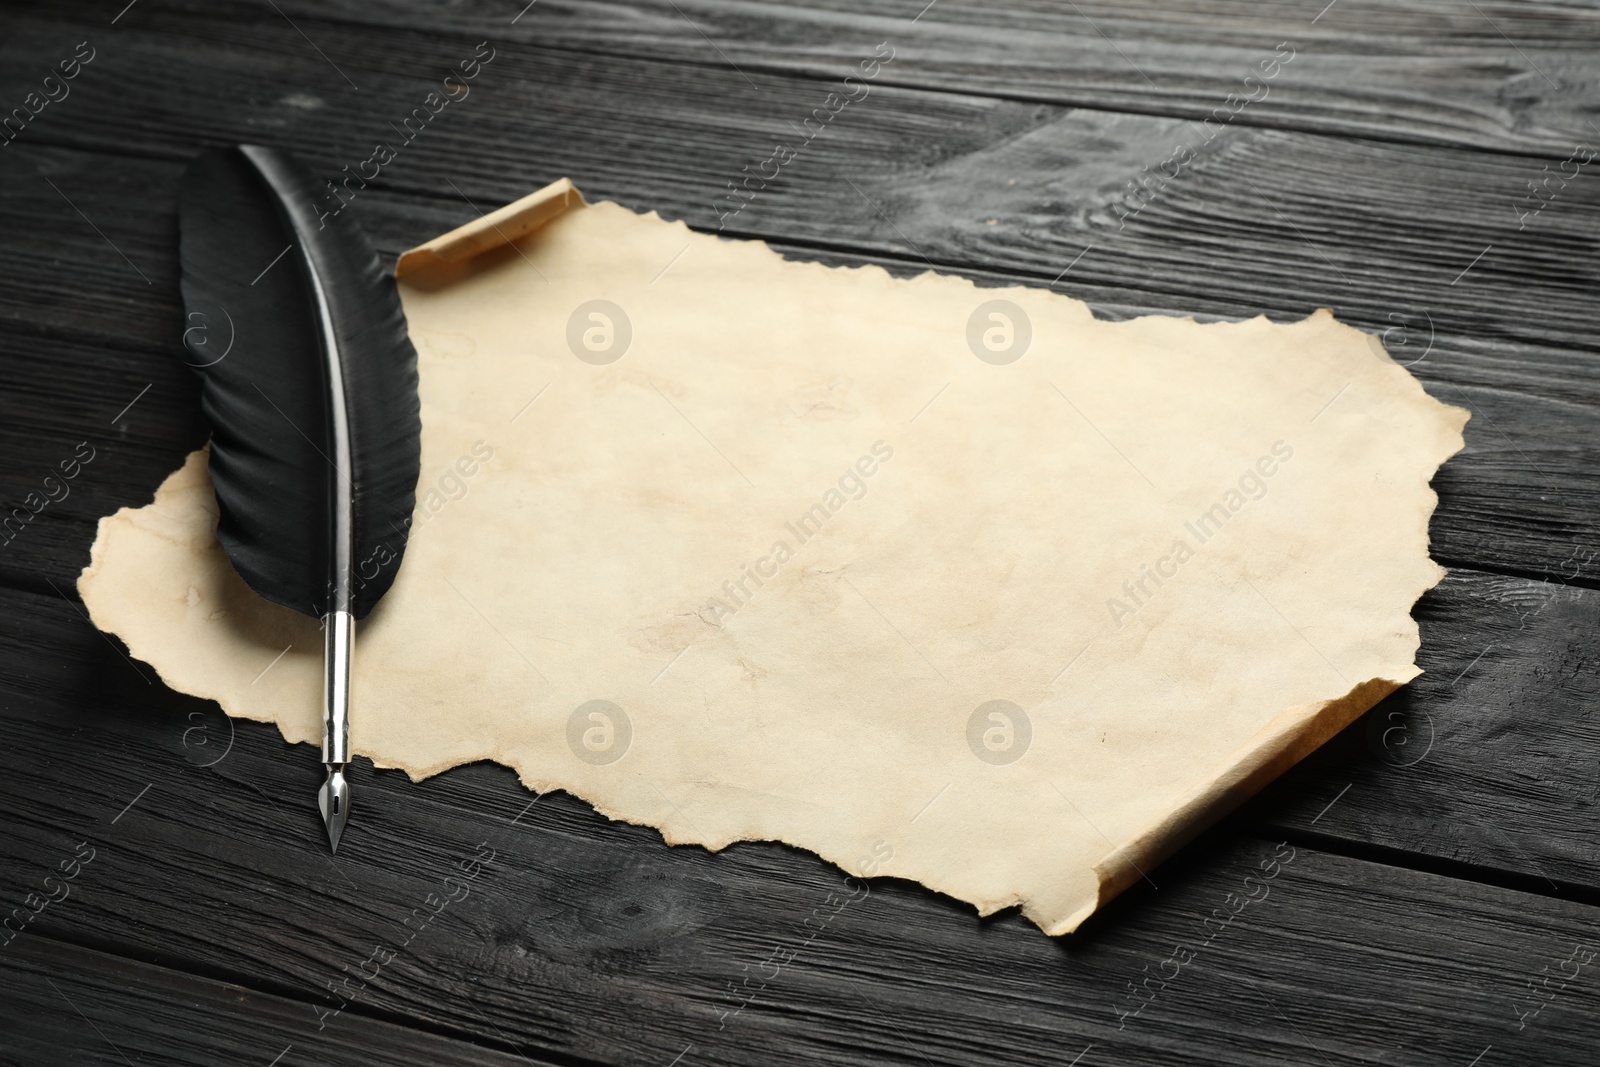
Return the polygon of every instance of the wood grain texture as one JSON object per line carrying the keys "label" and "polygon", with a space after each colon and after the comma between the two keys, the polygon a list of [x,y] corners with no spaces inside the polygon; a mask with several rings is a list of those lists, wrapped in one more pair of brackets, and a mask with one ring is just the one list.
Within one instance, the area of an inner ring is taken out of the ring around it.
{"label": "wood grain texture", "polygon": [[[0,40],[0,105],[14,106],[85,37],[97,56],[0,156],[0,502],[15,504],[83,441],[96,450],[64,498],[0,550],[0,892],[17,907],[82,839],[96,842],[97,860],[0,955],[0,1062],[122,1062],[40,978],[48,975],[137,1062],[260,1062],[380,1062],[726,1063],[1589,1064],[1597,1032],[1595,969],[1566,974],[1593,937],[1600,886],[1594,788],[1599,498],[1593,481],[1600,382],[1591,314],[1600,212],[1591,172],[1549,181],[1537,216],[1526,195],[1593,135],[1597,13],[1583,4],[1349,0],[1253,4],[878,0],[795,5],[718,0],[266,2],[110,1],[63,12],[43,3],[11,5]],[[1113,318],[1145,313],[1294,319],[1323,304],[1384,339],[1440,399],[1473,408],[1467,449],[1439,474],[1434,555],[1461,568],[1419,603],[1425,675],[1310,758],[1067,940],[1048,941],[1013,913],[978,921],[966,907],[902,882],[831,913],[838,871],[776,844],[669,850],[654,831],[609,823],[564,794],[532,799],[504,769],[476,764],[419,784],[359,764],[360,815],[337,859],[326,856],[315,808],[316,754],[166,689],[90,626],[67,595],[101,514],[138,503],[204,434],[178,339],[172,189],[198,145],[250,139],[290,148],[327,176],[360,162],[485,38],[496,58],[359,196],[353,209],[390,256],[564,174],[590,194],[715,231],[726,185],[772,153],[878,41],[893,40],[896,60],[725,227],[797,257],[959,273],[985,285],[1055,285]],[[1215,136],[1201,124],[1284,39],[1296,59]],[[1285,837],[1297,851],[1257,902],[1211,940],[1202,920],[1250,889]],[[432,905],[480,842],[496,855],[461,899]],[[1131,187],[1182,144],[1195,158],[1136,198]]]}
{"label": "wood grain texture", "polygon": [[[727,224],[727,232],[893,255],[911,262],[1004,271],[1035,282],[1143,293],[1179,313],[1245,305],[1274,316],[1301,316],[1321,305],[1380,330],[1431,319],[1436,334],[1594,350],[1585,297],[1597,278],[1587,248],[1600,226],[1592,167],[1550,186],[1548,206],[1530,219],[1518,215],[1530,182],[1547,178],[1548,159],[1329,137],[1229,124],[1212,137],[1192,120],[1120,114],[885,86],[844,111]],[[761,73],[757,92],[732,68],[698,68],[506,43],[460,103],[447,106],[382,172],[373,187],[496,206],[565,174],[591,194],[716,230],[728,184],[768,157],[827,96],[829,81]],[[74,95],[26,129],[29,140],[184,160],[198,144],[250,137],[291,145],[325,175],[359,164],[471,49],[470,41],[330,23],[314,25],[322,49],[352,56],[344,70],[366,84],[355,93],[282,17],[176,17],[152,8],[152,28],[124,28],[80,78]],[[31,56],[67,47],[77,27],[40,16],[24,20],[0,50],[12,75],[0,91],[21,92]],[[1169,158],[1179,144],[1196,156],[1140,210],[1128,185]],[[156,257],[124,251],[145,272]]]}
{"label": "wood grain texture", "polygon": [[224,1064],[294,1067],[312,1063],[347,1062],[389,1067],[423,1062],[449,1067],[504,1067],[551,1062],[492,1049],[369,1018],[353,1016],[320,1032],[304,1025],[309,1005],[236,985],[172,971],[84,947],[25,935],[0,952],[0,1028],[6,1033],[0,1063],[8,1067],[60,1062],[114,1064],[129,1063],[208,1067]]}
{"label": "wood grain texture", "polygon": [[[371,1019],[409,1020],[431,1032],[565,1062],[666,1063],[692,1045],[695,1063],[1066,1063],[1093,1043],[1093,1062],[1272,1064],[1433,1057],[1466,1063],[1487,1045],[1515,1043],[1523,1062],[1583,1062],[1600,1002],[1600,982],[1570,980],[1522,1031],[1516,1012],[1532,1010],[1527,985],[1569,958],[1575,943],[1593,944],[1592,907],[1240,836],[1224,827],[1161,868],[1071,939],[1046,939],[1013,912],[979,922],[967,907],[906,883],[882,882],[851,904],[839,872],[787,846],[741,843],[719,854],[664,846],[655,831],[607,822],[564,794],[531,800],[502,769],[475,765],[418,785],[359,765],[360,820],[336,859],[316,847],[320,829],[309,801],[318,768],[306,745],[288,750],[270,727],[225,721],[209,706],[148,685],[64,603],[0,592],[2,609],[39,619],[33,634],[0,638],[0,798],[12,816],[0,853],[8,900],[18,903],[83,839],[98,851],[62,902],[50,905],[9,948],[46,940],[79,942],[152,965],[247,985],[288,1002],[308,1037]],[[495,853],[459,899],[449,902],[446,878],[484,841]],[[1166,973],[1169,981],[1139,1013],[1126,986]],[[1181,945],[1197,957],[1176,976],[1161,964]],[[1203,918],[1232,901],[1240,916],[1209,930]],[[71,738],[73,759],[59,759],[51,738]],[[330,989],[350,978],[343,1012]],[[364,968],[381,945],[393,956]]]}
{"label": "wood grain texture", "polygon": [[[1238,121],[1276,128],[1565,156],[1575,142],[1597,140],[1593,119],[1600,103],[1592,72],[1600,50],[1600,13],[1589,5],[1435,0],[1272,0],[1244,5],[1208,0],[1181,3],[1025,0],[972,4],[922,0],[757,4],[744,0],[543,0],[520,17],[523,4],[484,0],[427,7],[408,2],[286,0],[276,5],[297,20],[328,20],[525,43],[577,51],[743,71],[799,73],[837,80],[850,73],[880,40],[894,45],[897,65],[883,76],[887,84],[1104,110],[1202,120],[1235,94],[1257,96]],[[1286,42],[1294,59],[1264,86],[1243,82]],[[224,7],[238,18],[274,13],[266,3],[246,1]],[[158,5],[145,5],[132,26],[158,21]],[[355,60],[351,52],[329,52],[341,66]]]}
{"label": "wood grain texture", "polygon": [[[93,347],[69,344],[55,354],[26,342],[7,345],[8,396],[32,417],[15,421],[8,441],[19,477],[5,486],[11,499],[32,489],[28,479],[69,452],[77,433],[104,420],[107,445],[72,498],[48,510],[6,549],[5,570],[38,589],[41,577],[65,589],[86,560],[94,522],[120,505],[144,503],[147,493],[205,434],[193,412],[193,386],[166,346],[182,326],[172,300],[171,188],[180,164],[157,160],[113,160],[106,152],[12,146],[18,160],[33,164],[56,185],[18,183],[6,205],[18,234],[48,226],[68,266],[57,276],[30,283],[73,303],[61,308],[21,298],[11,304],[21,324],[40,333],[67,331],[116,338],[116,358],[96,358]],[[1439,478],[1441,508],[1433,524],[1436,553],[1445,560],[1585,580],[1594,572],[1592,556],[1586,554],[1599,504],[1589,473],[1595,464],[1597,377],[1568,353],[1536,345],[1443,335],[1413,318],[1389,321],[1389,341],[1399,354],[1423,349],[1415,368],[1444,400],[1473,407],[1477,420],[1468,432],[1469,451],[1449,464]],[[471,205],[375,188],[354,206],[390,253],[472,216]],[[1108,313],[1129,314],[1128,296],[1144,296],[1146,310],[1171,310],[1163,294],[1103,285],[1092,294],[1121,298]],[[1224,313],[1244,311],[1245,292],[1232,292],[1211,305]],[[967,270],[991,285],[1029,275]],[[113,427],[110,418],[146,385],[152,389]],[[1529,865],[1489,850],[1484,861],[1521,870]],[[106,286],[123,285],[126,300],[106,302]],[[105,220],[105,236],[84,218]],[[797,254],[818,254],[815,248],[789,246]],[[106,183],[99,176],[115,171],[118,181]],[[1300,274],[1285,268],[1278,280]]]}

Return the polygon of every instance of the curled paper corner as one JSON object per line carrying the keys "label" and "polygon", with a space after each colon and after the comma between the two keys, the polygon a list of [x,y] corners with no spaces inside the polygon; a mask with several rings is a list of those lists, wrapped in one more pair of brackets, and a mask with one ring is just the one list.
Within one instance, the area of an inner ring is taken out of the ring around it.
{"label": "curled paper corner", "polygon": [[1093,913],[1154,870],[1157,866],[1421,672],[1416,669],[1404,680],[1373,678],[1353,686],[1345,697],[1284,710],[1209,773],[1173,809],[1117,847],[1092,868],[1099,883],[1099,896],[1094,905],[1050,923],[1029,915],[1050,936],[1072,933]]}
{"label": "curled paper corner", "polygon": [[394,270],[395,278],[422,289],[442,288],[491,266],[514,254],[517,243],[572,207],[587,203],[570,179],[562,178],[532,193],[405,252],[399,257]]}

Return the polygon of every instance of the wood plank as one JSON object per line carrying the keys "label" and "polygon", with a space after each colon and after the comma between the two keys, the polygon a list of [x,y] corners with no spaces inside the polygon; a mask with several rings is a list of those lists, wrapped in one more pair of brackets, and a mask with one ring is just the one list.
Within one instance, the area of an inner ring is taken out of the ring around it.
{"label": "wood plank", "polygon": [[[1210,140],[1193,120],[1100,112],[884,85],[804,145],[773,185],[732,218],[728,231],[1006,272],[1066,287],[1100,285],[1141,293],[1180,313],[1242,300],[1270,315],[1298,317],[1323,304],[1379,329],[1430,317],[1437,333],[1595,350],[1586,300],[1597,268],[1584,252],[1600,230],[1592,167],[1550,186],[1553,201],[1529,218],[1528,182],[1544,178],[1548,159],[1366,141],[1229,124]],[[564,174],[593,194],[717,229],[727,183],[767,158],[827,94],[826,80],[757,72],[758,92],[734,69],[606,57],[506,42],[458,105],[449,105],[379,176],[381,187],[453,197],[451,184],[481,204],[501,203]],[[156,29],[123,28],[56,111],[43,113],[22,137],[125,153],[186,158],[198,143],[251,137],[291,145],[327,174],[359,164],[471,49],[468,37],[446,38],[333,23],[314,24],[319,48],[339,55],[366,86],[358,93],[281,16],[190,13],[155,18]],[[40,15],[22,18],[0,50],[7,70],[26,71],[32,57],[71,47],[79,27]],[[1128,183],[1158,170],[1182,143],[1196,153],[1141,211]]]}
{"label": "wood plank", "polygon": [[[1557,972],[1579,943],[1592,946],[1597,908],[1220,832],[1201,840],[1072,939],[1050,941],[1013,913],[979,922],[968,908],[906,883],[882,882],[848,905],[839,873],[796,849],[743,843],[718,854],[664,846],[654,831],[607,822],[564,794],[529,806],[508,772],[480,764],[416,784],[358,765],[360,820],[336,860],[325,853],[310,802],[318,768],[309,746],[286,747],[269,727],[239,722],[232,732],[204,706],[146,685],[63,605],[7,593],[0,603],[39,620],[34,632],[0,637],[0,800],[13,815],[0,851],[8,897],[17,904],[84,839],[97,851],[62,902],[48,906],[10,948],[42,935],[261,990],[292,1004],[307,1035],[338,1002],[328,988],[369,964],[370,977],[343,988],[351,1003],[327,1024],[333,1034],[365,1017],[409,1019],[433,1031],[565,1062],[715,1063],[1069,1063],[1092,1045],[1080,1063],[1368,1063],[1383,1057],[1466,1063],[1492,1044],[1504,1062],[1587,1064],[1600,1027],[1600,985],[1589,968],[1563,986]],[[496,851],[455,902],[448,886],[482,841]],[[1202,920],[1229,902],[1245,910],[1214,933]],[[1553,974],[1543,1001],[1526,987]]]}
{"label": "wood plank", "polygon": [[51,587],[75,597],[76,577],[87,564],[99,519],[123,507],[149,504],[155,485],[192,450],[205,444],[210,430],[199,410],[196,382],[172,351],[153,351],[64,337],[32,336],[12,330],[0,336],[0,453],[7,457],[0,473],[0,521],[11,520],[0,532],[0,581],[50,594]]}
{"label": "wood plank", "polygon": [[[1230,121],[1249,125],[1543,154],[1561,160],[1579,142],[1596,143],[1600,91],[1590,74],[1600,57],[1600,12],[1589,6],[1554,3],[1442,3],[1437,0],[1270,0],[1243,6],[1219,0],[1054,3],[1047,0],[1012,0],[974,5],[907,0],[757,4],[739,0],[570,0],[531,7],[486,0],[452,4],[447,32],[453,35],[743,71],[800,73],[836,80],[850,74],[880,41],[895,48],[894,65],[881,76],[885,84],[1201,121],[1240,96],[1252,99]],[[338,21],[440,34],[437,13],[411,4],[285,0],[277,5],[300,22]],[[126,19],[130,26],[162,25],[180,5],[147,3]],[[228,5],[229,18],[278,17],[268,5],[256,0]],[[341,66],[356,57],[332,50]]]}
{"label": "wood plank", "polygon": [[[738,984],[843,883],[837,870],[783,845],[737,845],[721,854],[664,846],[654,831],[605,821],[573,798],[553,794],[532,805],[505,769],[472,765],[419,784],[358,764],[361,822],[336,860],[326,856],[311,799],[320,769],[308,744],[287,747],[271,727],[223,721],[211,706],[149,684],[62,601],[0,592],[9,616],[35,619],[31,631],[0,636],[0,801],[12,815],[0,862],[16,902],[83,839],[99,850],[68,901],[46,910],[25,933],[85,940],[159,965],[214,975],[333,1009],[329,988],[383,945],[406,947],[355,995],[354,1008],[491,1040],[494,1031],[542,1055],[667,1062],[689,1044],[704,1062],[747,1062],[753,1049],[788,1049],[772,1062],[897,1061],[908,1055],[893,1032],[923,1034],[940,1062],[1066,1062],[1089,1042],[1136,1062],[1304,1062],[1310,1046],[1351,1062],[1406,1044],[1384,1018],[1351,1027],[1350,1016],[1380,1003],[1406,1003],[1420,1033],[1450,1033],[1463,1063],[1487,1044],[1531,1036],[1524,1061],[1571,1062],[1594,1033],[1600,984],[1574,984],[1549,1011],[1550,1025],[1518,1033],[1512,1002],[1594,927],[1595,908],[1303,850],[1270,908],[1149,1016],[1153,1025],[1116,1029],[1125,985],[1159,964],[1273,847],[1222,829],[1152,874],[1159,889],[1135,889],[1075,939],[1051,943],[1014,914],[978,922],[969,908],[909,885],[885,883],[830,923],[774,993],[717,1030],[727,982]],[[1483,860],[1530,848],[1547,871],[1565,875],[1577,850],[1593,884],[1595,846],[1557,797],[1542,794],[1498,826],[1518,840],[1480,839]],[[1451,754],[1458,795],[1447,816],[1460,823],[1478,820],[1476,787],[1550,726],[1500,715],[1496,703],[1461,700],[1457,716],[1486,715],[1477,732],[1507,737],[1495,750]],[[497,850],[487,870],[430,925],[405,926],[481,842]],[[1322,823],[1356,838],[1387,831],[1409,813],[1393,794],[1385,806],[1363,787],[1338,803],[1372,803],[1360,820],[1335,807]],[[1238,973],[1257,983],[1299,1027],[1290,1031],[1239,986]],[[1504,604],[1517,588],[1483,576],[1461,589]],[[1461,839],[1436,835],[1409,844],[1462,857]],[[1508,687],[1528,702],[1550,697],[1516,676]]]}
{"label": "wood plank", "polygon": [[[1592,490],[1582,472],[1588,469],[1585,405],[1591,401],[1592,379],[1561,352],[1490,341],[1465,344],[1447,336],[1438,351],[1418,365],[1446,376],[1460,373],[1462,384],[1493,383],[1492,387],[1467,395],[1478,400],[1482,431],[1488,438],[1481,460],[1485,474],[1477,497],[1462,507],[1452,530],[1450,509],[1456,497],[1472,497],[1474,479],[1465,488],[1448,486],[1441,478],[1445,506],[1435,527],[1440,553],[1448,559],[1485,557],[1477,545],[1505,537],[1498,556],[1488,561],[1509,568],[1556,574],[1569,566],[1575,547],[1582,549],[1592,511]],[[117,160],[119,179],[129,184],[110,191],[102,202],[84,201],[79,192],[98,193],[105,187],[95,177],[107,169],[105,155],[51,149],[31,158],[66,164],[55,177],[81,180],[81,185],[64,184],[74,202],[100,216],[104,207],[115,243],[147,253],[158,269],[170,270],[170,253],[162,247],[170,238],[170,201],[163,204],[161,190],[168,187],[176,170],[170,162]],[[172,434],[159,407],[134,409],[138,415],[150,410],[160,444],[132,467],[116,471],[106,484],[119,498],[95,498],[89,491],[44,516],[54,522],[72,518],[71,506],[79,508],[80,529],[45,572],[61,582],[69,579],[82,564],[93,519],[120,503],[138,501],[201,432],[191,420]],[[434,199],[378,190],[356,206],[379,220],[376,231],[400,235],[386,239],[392,249],[416,240],[417,216],[430,219],[428,234],[471,215],[471,208]],[[45,419],[43,428],[56,431],[57,436],[40,435],[41,423],[19,420],[11,442],[21,454],[48,464],[84,422],[87,412],[104,397],[95,381],[80,379],[71,385],[73,403],[57,424]],[[153,350],[132,356],[131,368],[142,368],[147,358],[152,369],[163,368],[174,391],[166,400],[169,412],[191,411],[185,404],[186,379],[154,345],[159,344],[160,315],[139,320]],[[80,231],[85,262],[104,261],[107,277],[134,277],[120,257],[111,253],[64,199],[53,209]],[[36,364],[24,380],[34,384],[17,395],[45,398],[58,389],[59,369],[46,372]],[[1551,475],[1552,466],[1563,473],[1553,482],[1547,509],[1542,512],[1529,500],[1525,487]],[[98,301],[84,300],[46,323],[52,329],[69,329],[78,316],[94,314]],[[37,218],[50,194],[19,204],[17,219]],[[1516,392],[1525,387],[1537,393],[1553,392],[1560,402],[1534,401]],[[105,314],[104,329],[113,333],[124,328],[116,314]],[[129,296],[128,306],[149,311],[149,296]],[[28,367],[27,353],[13,352],[7,366]],[[66,366],[93,367],[92,355],[86,351],[83,359],[68,359]],[[1531,510],[1537,547],[1530,552],[1526,532]],[[76,300],[74,287],[59,284],[50,290]],[[133,370],[122,396],[141,384]],[[1446,477],[1474,457],[1469,454],[1446,470]],[[44,524],[28,531],[41,533],[41,545],[50,543]],[[139,404],[156,402],[164,395],[153,390]],[[30,565],[21,568],[24,578],[41,573]],[[978,276],[1002,281],[1004,276],[987,272]],[[1551,435],[1550,426],[1565,427],[1561,436]],[[121,225],[137,240],[124,242]],[[1129,290],[1105,289],[1126,299]],[[1460,402],[1462,397],[1447,391],[1444,398]],[[1238,294],[1232,294],[1230,308],[1237,308]],[[32,488],[18,481],[16,492]],[[1486,863],[1505,862],[1485,855]]]}
{"label": "wood plank", "polygon": [[312,1005],[233,984],[168,970],[82,947],[25,934],[0,951],[0,1030],[6,1034],[0,1061],[17,1064],[92,1063],[153,1063],[210,1067],[223,1063],[281,1067],[297,1067],[314,1062],[357,1062],[385,1067],[424,1063],[456,1067],[494,1067],[551,1062],[435,1035],[413,1028],[352,1014],[320,1032],[310,1017]]}
{"label": "wood plank", "polygon": [[[1073,268],[1072,282],[1165,294],[1172,310],[1209,311],[1208,302],[1237,303],[1244,288],[1256,309],[1298,315],[1322,303],[1379,328],[1432,319],[1435,331],[1593,348],[1582,298],[1593,268],[1575,257],[1600,225],[1587,170],[1531,221],[1519,220],[1517,203],[1545,162],[1231,127],[1198,148],[1199,158],[1126,226],[1117,213],[1135,208],[1126,184],[1169,156],[1174,142],[1198,138],[1189,121],[1096,113],[886,87],[871,106],[845,112],[783,175],[782,183],[734,217],[740,232],[883,251],[1053,280],[1091,244],[1094,250]],[[739,74],[507,45],[474,85],[472,97],[434,123],[379,180],[385,186],[445,195],[451,181],[482,202],[502,202],[558,174],[570,174],[591,191],[716,228],[720,190],[816,104],[818,81],[769,75],[753,99]],[[265,18],[182,18],[184,34],[126,30],[80,79],[75,96],[28,128],[24,136],[181,158],[197,143],[274,133],[330,173],[355,161],[436,84],[420,70],[447,71],[468,41],[320,26],[325,45],[357,54],[368,92],[330,89],[337,76],[288,24],[270,13]],[[20,72],[28,56],[66,47],[78,28],[38,17],[21,21],[8,44]],[[1510,314],[1535,278],[1545,282],[1537,315]],[[303,78],[306,92],[279,92],[284,65]],[[868,195],[848,195],[847,177]]]}
{"label": "wood plank", "polygon": [[[1279,819],[1301,841],[1395,847],[1515,873],[1533,895],[1301,848],[1258,903],[1213,940],[1199,920],[1278,854],[1270,841],[1225,829],[1200,842],[1075,939],[1052,945],[1012,914],[977,923],[966,908],[902,883],[881,885],[807,941],[802,923],[837,885],[837,872],[789,848],[741,845],[721,855],[665,848],[652,831],[611,825],[562,795],[524,810],[525,794],[499,768],[469,767],[420,785],[362,767],[363,839],[329,862],[309,803],[316,761],[255,724],[228,725],[208,706],[149,685],[61,599],[0,591],[0,602],[33,628],[0,636],[0,800],[12,814],[0,851],[2,882],[21,897],[79,826],[107,845],[71,899],[48,911],[10,949],[85,943],[148,962],[86,962],[153,1057],[188,996],[225,1009],[217,980],[238,978],[271,999],[270,1023],[338,1003],[327,987],[387,945],[400,949],[329,1027],[377,1035],[326,1051],[378,1061],[409,1035],[383,1033],[381,1019],[409,1019],[442,1037],[432,1062],[467,1061],[460,1037],[570,1062],[1303,1062],[1588,1062],[1596,1034],[1593,970],[1561,977],[1593,944],[1594,847],[1572,828],[1591,809],[1559,774],[1593,745],[1592,593],[1464,573],[1422,605],[1434,684],[1360,738],[1378,773],[1336,750],[1231,826]],[[1161,225],[1133,246],[1131,269],[1080,262],[1084,294],[1108,293],[1120,304],[1236,315],[1264,297],[1275,314],[1295,314],[1330,247],[1336,273],[1375,246],[1341,311],[1393,326],[1393,293],[1444,295],[1446,333],[1427,373],[1434,388],[1464,387],[1494,439],[1467,457],[1468,485],[1440,489],[1464,510],[1456,538],[1442,511],[1440,553],[1496,556],[1503,568],[1587,580],[1592,493],[1581,478],[1594,403],[1593,349],[1576,313],[1590,279],[1519,235],[1489,293],[1406,283],[1411,243],[1486,209],[1497,178],[1399,202],[1432,222],[1375,242],[1387,214],[1346,223],[1331,209],[1361,210],[1362,154],[1325,153],[1324,137],[1265,141],[1269,154],[1302,153],[1290,166],[1262,162],[1239,125],[1217,141],[1216,177],[1269,179],[1254,215],[1221,191],[1224,216],[1178,199],[1178,180],[1128,228]],[[284,131],[313,111],[319,165],[336,168],[388,105],[405,103],[457,40],[296,18],[339,57],[366,37],[380,92],[350,110],[334,91],[284,95],[282,69],[304,86],[334,75],[259,7],[173,15],[170,31],[114,38],[152,67],[110,83],[129,100],[79,97],[94,115],[28,131],[54,160],[110,159],[115,183],[81,170],[69,204],[80,251],[92,243],[80,191],[118,243],[170,260],[170,173],[192,139]],[[1009,143],[1050,130],[1024,179],[1083,181],[1072,154],[1099,137],[1133,173],[1147,143],[1119,117],[1096,126],[1069,112],[886,88],[889,119],[828,155],[821,168],[739,220],[804,252],[947,263],[986,279],[1050,280],[1033,247],[1040,233],[1092,232],[1111,200],[1079,195],[1064,208],[1007,197],[1004,239],[977,227]],[[753,143],[823,82],[751,69],[771,101],[723,113],[737,78],[711,65],[689,75],[671,64],[575,62],[547,42],[511,55],[522,65],[463,149],[498,172],[474,186],[448,151],[411,157],[360,209],[394,216],[399,248],[419,218],[471,214],[441,197],[450,176],[477,199],[536,172],[534,151],[577,139],[576,157],[644,205],[692,203],[732,155],[678,160],[708,146]],[[0,304],[21,392],[7,440],[37,460],[101,418],[105,396],[155,367],[175,319],[169,280],[132,281],[141,258],[96,246],[107,265],[32,282]],[[194,430],[181,369],[108,424],[119,434],[99,471],[123,494]],[[96,500],[78,492],[34,532],[64,555],[16,560],[18,582],[66,572]],[[426,901],[479,839],[505,845],[468,895],[413,932]],[[1173,261],[1241,241],[1236,261],[1258,269],[1242,287]],[[724,1029],[728,987],[770,968],[774,946],[799,952]],[[1400,156],[1368,153],[1393,171],[1366,194],[1474,154]],[[1198,955],[1136,1015],[1127,985],[1173,966],[1175,944]],[[584,123],[527,121],[528,101],[554,91]],[[629,142],[620,152],[593,131],[620,100]],[[1556,233],[1576,256],[1593,234],[1590,198],[1575,225]],[[159,964],[212,976],[198,992],[175,994]],[[1411,764],[1431,713],[1459,728]],[[868,189],[870,214],[837,210],[844,177]],[[81,367],[52,392],[45,351]],[[7,232],[39,235],[22,194]],[[1262,270],[1254,257],[1293,249],[1302,235],[1301,259]],[[129,152],[151,161],[131,186],[120,183]],[[722,97],[675,106],[650,99],[707,90]],[[215,1063],[217,1046],[196,1039],[180,1055]],[[1305,182],[1294,171],[1333,160],[1329,180]],[[596,68],[602,90],[591,100],[571,89]],[[0,67],[48,53],[33,37]],[[5,170],[0,201],[35,175]],[[1484,101],[1469,97],[1462,126],[1480,126]],[[1566,224],[1562,197],[1535,224]],[[111,1055],[89,1043],[50,1054]],[[518,145],[483,150],[509,128]],[[716,4],[752,22],[768,13]]]}

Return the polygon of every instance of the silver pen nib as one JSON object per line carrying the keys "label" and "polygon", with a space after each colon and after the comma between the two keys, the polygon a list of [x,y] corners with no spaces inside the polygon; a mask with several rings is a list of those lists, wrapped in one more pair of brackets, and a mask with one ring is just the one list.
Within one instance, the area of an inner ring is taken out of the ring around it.
{"label": "silver pen nib", "polygon": [[318,802],[328,833],[332,850],[335,852],[348,818],[350,801],[348,782],[345,777],[343,764],[331,764],[327,765],[328,776],[318,793]]}

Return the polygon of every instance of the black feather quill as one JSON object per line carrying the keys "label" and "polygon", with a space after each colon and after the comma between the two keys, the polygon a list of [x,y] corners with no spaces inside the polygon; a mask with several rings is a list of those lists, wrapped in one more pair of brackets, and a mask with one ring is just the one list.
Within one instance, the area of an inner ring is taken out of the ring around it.
{"label": "black feather quill", "polygon": [[218,536],[238,573],[263,597],[323,620],[326,644],[323,758],[329,773],[318,800],[334,848],[348,817],[348,703],[354,620],[364,618],[392,584],[404,553],[420,466],[420,416],[416,359],[395,287],[352,218],[319,208],[317,181],[287,154],[255,145],[200,155],[184,176],[179,217],[181,284],[187,318],[184,338],[188,361],[202,379],[201,404],[212,428],[210,470],[219,507]]}
{"label": "black feather quill", "polygon": [[[420,466],[420,422],[416,360],[393,281],[348,213],[327,216],[317,207],[318,182],[287,154],[255,145],[205,153],[188,168],[181,193],[180,240],[187,359],[202,379],[202,406],[212,428],[210,468],[220,510],[218,535],[239,574],[263,597],[318,618],[336,608],[341,569],[346,570],[351,614],[363,619],[392,584],[405,546]],[[348,537],[337,535],[344,488],[348,490]]]}

